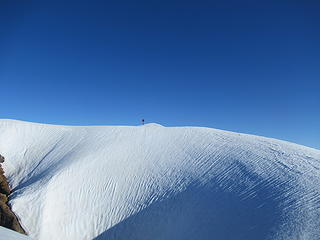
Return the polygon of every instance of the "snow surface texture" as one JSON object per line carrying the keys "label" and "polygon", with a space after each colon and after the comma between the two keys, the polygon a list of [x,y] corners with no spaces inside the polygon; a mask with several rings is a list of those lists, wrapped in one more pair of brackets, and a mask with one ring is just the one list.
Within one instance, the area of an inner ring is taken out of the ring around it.
{"label": "snow surface texture", "polygon": [[4,167],[11,186],[14,190],[10,201],[14,211],[21,220],[22,225],[32,239],[58,239],[79,240],[83,239],[134,240],[168,240],[172,239],[195,240],[215,239],[220,240],[311,240],[320,240],[320,151],[318,150],[279,140],[200,127],[165,127],[155,124],[134,127],[114,126],[78,127],[48,125],[9,120],[0,120],[0,152],[6,159]]}
{"label": "snow surface texture", "polygon": [[24,235],[11,230],[0,226],[0,240],[31,240],[30,238]]}

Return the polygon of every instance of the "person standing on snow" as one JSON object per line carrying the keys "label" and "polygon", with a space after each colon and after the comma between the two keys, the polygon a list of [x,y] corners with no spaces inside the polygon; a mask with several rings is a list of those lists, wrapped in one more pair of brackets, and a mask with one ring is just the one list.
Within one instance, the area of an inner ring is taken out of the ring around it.
{"label": "person standing on snow", "polygon": [[142,125],[144,125],[145,121],[144,119],[140,120],[142,121]]}

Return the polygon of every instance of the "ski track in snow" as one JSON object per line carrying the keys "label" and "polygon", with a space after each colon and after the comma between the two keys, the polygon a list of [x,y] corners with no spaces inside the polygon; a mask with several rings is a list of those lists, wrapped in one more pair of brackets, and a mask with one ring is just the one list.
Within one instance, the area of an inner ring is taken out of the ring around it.
{"label": "ski track in snow", "polygon": [[134,127],[124,126],[97,126],[85,127],[59,126],[25,122],[13,120],[0,120],[0,152],[6,159],[3,165],[5,172],[14,191],[10,200],[13,210],[32,239],[60,239],[77,240],[86,239],[149,240],[188,239],[249,240],[320,240],[320,151],[299,145],[274,139],[207,128],[193,127],[165,127],[155,124]]}

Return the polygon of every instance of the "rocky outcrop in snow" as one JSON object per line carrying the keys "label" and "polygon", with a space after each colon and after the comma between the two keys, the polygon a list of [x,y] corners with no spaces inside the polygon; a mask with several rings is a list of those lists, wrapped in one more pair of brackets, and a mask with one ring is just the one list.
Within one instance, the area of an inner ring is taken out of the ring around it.
{"label": "rocky outcrop in snow", "polygon": [[16,231],[20,233],[25,233],[21,226],[20,226],[19,222],[17,218],[11,210],[8,204],[8,198],[10,194],[10,190],[6,177],[4,176],[4,172],[1,165],[4,161],[4,157],[0,154],[0,226],[2,226]]}

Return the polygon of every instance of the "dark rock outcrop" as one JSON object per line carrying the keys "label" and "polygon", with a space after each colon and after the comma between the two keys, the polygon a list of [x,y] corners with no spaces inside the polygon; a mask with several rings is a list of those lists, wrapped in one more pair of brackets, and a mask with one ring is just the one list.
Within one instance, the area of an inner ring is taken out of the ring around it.
{"label": "dark rock outcrop", "polygon": [[4,157],[0,155],[0,227],[1,226],[17,231],[17,232],[25,234],[25,232],[21,226],[17,218],[14,214],[10,208],[8,204],[8,198],[11,192],[11,191],[6,178],[4,175],[4,172],[1,166],[1,165],[4,161]]}

